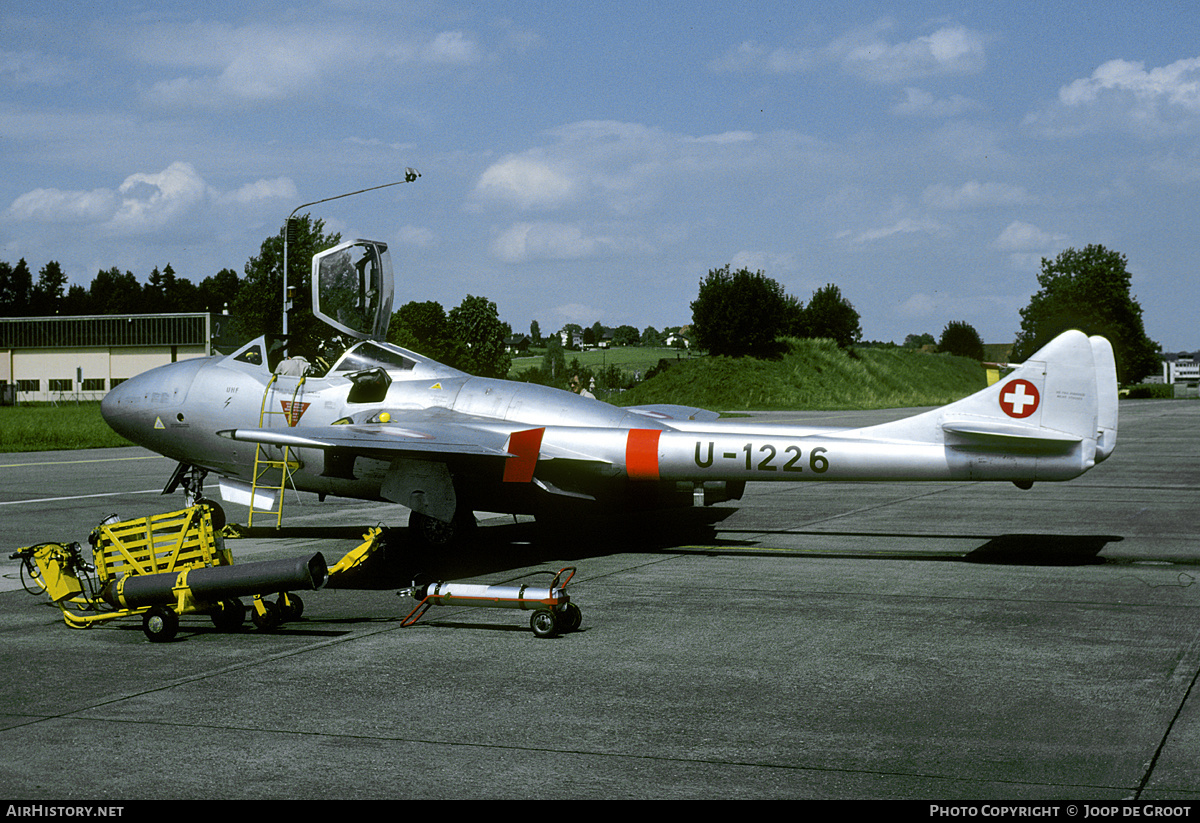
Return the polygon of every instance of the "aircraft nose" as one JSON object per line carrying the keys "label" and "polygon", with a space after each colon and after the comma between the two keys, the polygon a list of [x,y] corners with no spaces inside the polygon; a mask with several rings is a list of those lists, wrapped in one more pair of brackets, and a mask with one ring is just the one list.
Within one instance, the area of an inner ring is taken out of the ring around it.
{"label": "aircraft nose", "polygon": [[145,445],[169,425],[168,421],[183,404],[193,381],[204,360],[194,359],[165,365],[151,370],[124,381],[109,391],[101,403],[101,414],[108,425],[115,431],[133,442]]}

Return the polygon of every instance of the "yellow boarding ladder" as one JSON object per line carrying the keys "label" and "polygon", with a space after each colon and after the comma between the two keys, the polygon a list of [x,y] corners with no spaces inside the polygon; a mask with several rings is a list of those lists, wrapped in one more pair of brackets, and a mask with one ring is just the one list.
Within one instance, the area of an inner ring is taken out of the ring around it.
{"label": "yellow boarding ladder", "polygon": [[[248,526],[253,526],[253,517],[256,512],[275,515],[277,529],[281,526],[284,493],[293,471],[300,467],[300,462],[292,457],[289,446],[283,446],[280,458],[273,457],[268,450],[273,447],[258,443],[256,450],[250,509],[248,517]],[[265,389],[260,410],[259,429],[263,428],[272,415],[283,415],[288,426],[294,426],[297,419],[295,412],[297,405],[296,400],[307,377],[300,378],[293,392],[291,401],[278,410],[268,409],[268,399],[278,375],[273,374]],[[274,496],[272,508],[255,508],[259,489]]]}

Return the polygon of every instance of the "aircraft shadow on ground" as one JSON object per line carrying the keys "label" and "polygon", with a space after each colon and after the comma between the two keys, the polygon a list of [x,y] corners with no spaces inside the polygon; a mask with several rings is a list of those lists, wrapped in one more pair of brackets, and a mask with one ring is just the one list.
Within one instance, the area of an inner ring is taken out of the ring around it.
{"label": "aircraft shadow on ground", "polygon": [[[763,553],[809,557],[878,559],[975,563],[1001,565],[1050,566],[1100,565],[1111,562],[1099,554],[1110,544],[1121,542],[1125,537],[1116,535],[1067,535],[1049,534],[957,535],[933,536],[926,534],[816,531],[802,532],[788,530],[775,532],[745,532],[758,538],[751,540],[722,540],[723,544],[740,553],[754,551],[764,535],[776,534],[793,538],[807,534],[817,538],[873,538],[878,540],[879,548],[858,550],[826,551],[819,549],[757,549]],[[955,540],[983,540],[982,544],[967,552],[934,548],[919,550],[887,549],[890,540],[923,541],[933,544],[947,538]]]}
{"label": "aircraft shadow on ground", "polygon": [[[983,542],[971,551],[938,549],[938,537],[918,534],[893,534],[814,531],[744,532],[746,539],[739,539],[738,532],[718,528],[717,523],[667,523],[645,520],[601,527],[591,523],[575,530],[545,529],[534,523],[491,524],[474,529],[466,539],[448,547],[431,547],[420,543],[406,527],[384,529],[381,549],[356,568],[330,581],[329,588],[368,590],[402,589],[419,582],[493,577],[541,565],[549,575],[577,561],[620,553],[760,554],[775,557],[880,559],[1036,566],[1071,566],[1098,565],[1113,562],[1100,555],[1106,547],[1125,539],[1117,535],[1008,534],[996,535],[950,535],[954,540],[977,539]],[[824,542],[831,538],[871,538],[873,548],[834,550],[777,547],[769,545],[773,533],[790,539],[807,534]],[[365,529],[353,527],[283,529],[272,533],[281,537],[360,539]],[[927,549],[889,549],[891,540],[924,540],[934,545]],[[327,562],[334,563],[340,558],[329,556]]]}

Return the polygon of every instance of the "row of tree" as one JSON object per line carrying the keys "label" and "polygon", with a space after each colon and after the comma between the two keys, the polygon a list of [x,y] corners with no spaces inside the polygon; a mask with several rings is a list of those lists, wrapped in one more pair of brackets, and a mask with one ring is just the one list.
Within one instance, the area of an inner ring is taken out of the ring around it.
{"label": "row of tree", "polygon": [[67,277],[58,261],[51,261],[41,268],[35,282],[26,260],[22,259],[15,265],[0,260],[0,317],[26,317],[68,315],[187,312],[203,311],[222,312],[236,296],[240,282],[236,271],[226,269],[205,279],[198,285],[186,278],[178,277],[169,262],[163,269],[155,267],[143,285],[133,273],[115,267],[99,271],[88,288],[78,284],[67,285]]}
{"label": "row of tree", "polygon": [[[89,286],[71,285],[56,260],[43,265],[35,281],[24,258],[14,266],[0,260],[0,317],[230,310],[234,333],[247,337],[281,330],[284,234],[266,237],[258,254],[245,263],[244,278],[227,268],[197,284],[177,276],[170,264],[153,270],[144,286],[130,271],[100,270]],[[1145,334],[1141,307],[1133,295],[1125,256],[1093,244],[1079,251],[1070,247],[1053,260],[1043,259],[1038,291],[1021,313],[1021,325],[1010,358],[1021,362],[1062,331],[1073,328],[1108,337],[1115,350],[1119,381],[1132,384],[1157,371],[1161,347]],[[770,357],[782,352],[781,337],[830,338],[845,348],[861,341],[860,315],[833,283],[815,291],[806,305],[765,274],[727,266],[710,270],[692,304],[691,335],[696,346],[715,355]],[[506,347],[513,330],[499,318],[496,304],[486,298],[469,295],[448,313],[435,301],[405,303],[394,315],[388,337],[393,341],[473,374],[500,376],[507,373],[511,362]],[[313,254],[341,243],[340,233],[325,233],[323,221],[306,214],[290,221],[288,284],[294,286],[295,305],[288,327],[294,337],[320,341],[330,332],[311,312],[310,263]],[[971,325],[957,320],[947,325],[937,345],[940,351],[983,359],[982,339]],[[677,330],[620,326],[611,331],[614,345],[664,345]],[[584,344],[599,344],[608,332],[599,322],[588,328],[568,324],[568,347],[578,332]],[[542,342],[539,324],[535,320],[529,329],[535,344]]]}
{"label": "row of tree", "polygon": [[[1021,326],[1010,355],[1012,362],[1021,362],[1065,330],[1075,329],[1107,338],[1114,347],[1119,382],[1132,384],[1157,371],[1161,346],[1146,335],[1140,306],[1131,292],[1131,279],[1125,256],[1096,244],[1077,250],[1069,247],[1053,260],[1043,259],[1038,281],[1040,288],[1021,312]],[[692,302],[693,330],[699,346],[716,355],[772,357],[782,351],[782,336],[831,338],[844,348],[861,340],[860,317],[851,304],[832,283],[814,293],[807,307],[762,272],[731,271],[729,266],[711,270],[700,284],[698,298]],[[956,320],[946,326],[937,345],[940,351],[983,360],[983,340],[970,324]],[[905,344],[934,343],[932,335],[909,336]]]}
{"label": "row of tree", "polygon": [[862,335],[859,314],[836,285],[830,284],[815,291],[807,307],[797,298],[785,292],[783,286],[760,271],[752,273],[745,268],[733,272],[728,264],[722,268],[712,269],[700,284],[698,298],[690,304],[693,314],[692,331],[699,346],[714,355],[771,357],[782,351],[780,337],[829,338],[846,347],[858,342]]}

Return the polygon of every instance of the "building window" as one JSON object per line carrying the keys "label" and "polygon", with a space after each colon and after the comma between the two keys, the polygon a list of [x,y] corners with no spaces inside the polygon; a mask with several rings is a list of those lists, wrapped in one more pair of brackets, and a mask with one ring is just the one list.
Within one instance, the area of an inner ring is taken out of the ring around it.
{"label": "building window", "polygon": [[73,390],[73,380],[69,379],[49,379],[49,392],[69,392]]}
{"label": "building window", "polygon": [[40,392],[40,380],[21,379],[17,381],[17,392]]}
{"label": "building window", "polygon": [[104,391],[105,385],[105,380],[102,378],[91,378],[82,380],[82,391]]}

